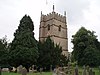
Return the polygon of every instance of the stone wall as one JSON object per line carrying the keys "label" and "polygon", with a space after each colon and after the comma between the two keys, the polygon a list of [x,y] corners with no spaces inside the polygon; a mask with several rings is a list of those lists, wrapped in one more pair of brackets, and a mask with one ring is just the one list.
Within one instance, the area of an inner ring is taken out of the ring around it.
{"label": "stone wall", "polygon": [[[50,36],[52,40],[53,40],[55,44],[59,44],[62,48],[63,50],[62,54],[66,55],[67,57],[68,53],[68,44],[67,31],[67,27],[66,22],[67,24],[66,20],[66,16],[63,16],[53,11],[53,12],[46,15],[41,14],[41,18],[39,32],[39,40],[41,41],[46,40],[47,37]],[[50,26],[50,30],[48,30],[48,24]],[[59,29],[60,26],[60,31]]]}

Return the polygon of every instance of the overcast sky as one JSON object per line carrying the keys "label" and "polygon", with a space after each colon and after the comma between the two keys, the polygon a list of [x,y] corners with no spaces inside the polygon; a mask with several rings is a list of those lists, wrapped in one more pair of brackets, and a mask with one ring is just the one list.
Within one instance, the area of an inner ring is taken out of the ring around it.
{"label": "overcast sky", "polygon": [[71,38],[71,36],[75,34],[79,29],[79,28],[83,26],[87,29],[93,31],[97,32],[94,34],[97,35],[100,42],[100,30],[99,32],[100,26],[100,0],[0,0],[0,38],[4,37],[6,34],[9,41],[10,39],[9,43],[10,42],[12,41],[14,37],[13,38],[13,34],[18,27],[19,23],[19,22],[21,19],[25,14],[29,15],[32,19],[34,23],[35,28],[34,33],[35,31],[35,38],[38,40],[40,20],[40,15],[42,10],[43,14],[47,14],[51,12],[52,12],[52,7],[54,3],[55,6],[55,12],[57,12],[63,15],[65,10],[67,12],[68,30],[68,42],[69,46],[68,44],[69,51],[72,51],[72,47],[73,47],[71,43],[72,36]]}

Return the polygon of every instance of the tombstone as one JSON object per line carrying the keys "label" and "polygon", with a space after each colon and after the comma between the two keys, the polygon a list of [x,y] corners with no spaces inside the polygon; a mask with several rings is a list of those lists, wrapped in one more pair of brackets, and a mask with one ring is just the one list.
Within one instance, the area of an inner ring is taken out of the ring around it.
{"label": "tombstone", "polygon": [[99,73],[100,71],[100,65],[99,67]]}
{"label": "tombstone", "polygon": [[89,71],[89,66],[86,67],[87,71],[88,73]]}
{"label": "tombstone", "polygon": [[91,69],[90,67],[89,74],[89,75],[93,75],[92,67]]}
{"label": "tombstone", "polygon": [[58,70],[57,74],[55,75],[66,75],[65,71],[64,73],[64,68],[63,67],[59,67]]}
{"label": "tombstone", "polygon": [[76,65],[74,73],[74,75],[78,75],[78,66]]}
{"label": "tombstone", "polygon": [[62,75],[66,75],[64,67],[62,69]]}
{"label": "tombstone", "polygon": [[9,68],[2,68],[2,72],[9,72]]}
{"label": "tombstone", "polygon": [[70,72],[70,63],[68,61],[68,75]]}
{"label": "tombstone", "polygon": [[23,66],[21,65],[17,68],[17,72],[21,74],[21,73]]}
{"label": "tombstone", "polygon": [[54,68],[53,73],[53,75],[57,75],[57,70],[58,69]]}
{"label": "tombstone", "polygon": [[24,68],[22,68],[21,73],[23,75],[27,75],[27,70],[24,66]]}
{"label": "tombstone", "polygon": [[95,75],[95,72],[93,72],[93,75]]}
{"label": "tombstone", "polygon": [[86,71],[86,67],[84,65],[83,67],[83,71],[82,75],[87,75]]}
{"label": "tombstone", "polygon": [[40,68],[40,74],[42,75],[43,68]]}
{"label": "tombstone", "polygon": [[32,65],[32,72],[34,72],[34,65]]}
{"label": "tombstone", "polygon": [[52,65],[50,65],[50,70],[52,73]]}

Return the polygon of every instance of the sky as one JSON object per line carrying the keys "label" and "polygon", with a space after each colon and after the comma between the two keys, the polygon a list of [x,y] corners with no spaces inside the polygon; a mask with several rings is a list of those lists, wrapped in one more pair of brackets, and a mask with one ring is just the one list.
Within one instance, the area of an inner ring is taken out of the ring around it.
{"label": "sky", "polygon": [[70,53],[73,49],[73,46],[71,42],[72,36],[72,35],[76,35],[75,34],[82,26],[89,30],[97,32],[94,34],[97,35],[97,38],[100,42],[100,30],[99,32],[100,24],[100,0],[0,0],[0,38],[4,37],[6,34],[8,42],[10,42],[12,41],[14,37],[13,35],[15,31],[18,27],[19,26],[19,22],[21,19],[25,14],[29,15],[32,19],[34,23],[34,27],[35,37],[38,41],[39,35],[39,30],[40,20],[41,10],[43,14],[47,14],[53,11],[53,3],[55,6],[55,12],[60,13],[62,15],[64,15],[64,11],[68,12],[67,13],[66,17],[67,17],[68,36],[68,49]]}

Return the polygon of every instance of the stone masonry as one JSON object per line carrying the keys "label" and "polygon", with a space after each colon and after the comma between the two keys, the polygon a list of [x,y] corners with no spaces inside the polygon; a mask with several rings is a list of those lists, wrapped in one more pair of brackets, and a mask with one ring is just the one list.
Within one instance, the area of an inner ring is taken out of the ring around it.
{"label": "stone masonry", "polygon": [[39,40],[42,41],[46,40],[46,39],[49,35],[50,37],[54,42],[55,44],[59,44],[62,48],[62,54],[66,56],[68,56],[68,44],[67,31],[67,27],[66,16],[66,12],[64,12],[64,16],[59,14],[54,11],[54,5],[53,7],[53,12],[50,13],[46,15],[42,14],[42,11],[41,14],[40,22],[39,35]]}

